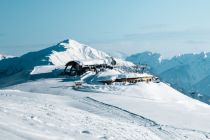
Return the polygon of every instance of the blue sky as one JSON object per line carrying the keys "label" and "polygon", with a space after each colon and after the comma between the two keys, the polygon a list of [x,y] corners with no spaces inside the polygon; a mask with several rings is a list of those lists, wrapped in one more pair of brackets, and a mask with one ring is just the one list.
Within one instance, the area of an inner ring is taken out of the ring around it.
{"label": "blue sky", "polygon": [[14,55],[20,55],[30,51],[38,50],[49,46],[66,39],[71,38],[99,49],[109,52],[121,52],[130,54],[145,51],[160,52],[163,56],[168,57],[182,53],[198,52],[205,51],[210,51],[210,0],[0,0],[0,53]]}

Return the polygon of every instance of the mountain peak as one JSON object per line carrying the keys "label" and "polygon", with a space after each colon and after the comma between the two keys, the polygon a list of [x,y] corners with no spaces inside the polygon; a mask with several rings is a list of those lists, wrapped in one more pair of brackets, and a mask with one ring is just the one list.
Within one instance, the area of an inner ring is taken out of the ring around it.
{"label": "mountain peak", "polygon": [[69,43],[71,39],[66,39],[62,41],[58,44],[64,43],[68,44]]}
{"label": "mountain peak", "polygon": [[64,40],[57,44],[60,44],[58,45],[71,46],[76,46],[80,45],[81,47],[82,44],[75,40],[69,38],[69,39]]}

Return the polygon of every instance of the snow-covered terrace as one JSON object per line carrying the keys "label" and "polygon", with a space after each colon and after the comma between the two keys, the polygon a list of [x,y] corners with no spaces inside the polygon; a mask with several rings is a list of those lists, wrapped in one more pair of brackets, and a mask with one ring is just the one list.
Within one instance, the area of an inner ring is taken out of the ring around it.
{"label": "snow-covered terrace", "polygon": [[154,76],[146,73],[125,73],[112,69],[114,70],[107,70],[103,72],[98,74],[97,76],[97,80],[100,81],[116,81],[118,79],[134,79],[147,78],[151,78]]}

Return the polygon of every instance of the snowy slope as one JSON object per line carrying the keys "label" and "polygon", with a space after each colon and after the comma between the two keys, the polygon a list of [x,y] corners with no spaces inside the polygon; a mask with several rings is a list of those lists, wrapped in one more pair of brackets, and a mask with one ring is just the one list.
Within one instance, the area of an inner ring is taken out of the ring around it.
{"label": "snowy slope", "polygon": [[[24,92],[16,90],[4,90],[0,92],[1,99],[0,118],[0,135],[1,139],[8,140],[23,140],[27,139],[40,140],[75,140],[85,140],[108,139],[134,139],[151,140],[149,139],[159,140],[158,136],[157,136],[150,130],[142,126],[138,126],[134,124],[122,121],[112,118],[103,117],[93,113],[90,113],[84,110],[78,109],[68,104],[74,101],[71,97],[65,96],[58,96],[46,94]],[[122,133],[129,132],[126,134]],[[8,106],[3,106],[5,104]]]}
{"label": "snowy slope", "polygon": [[170,59],[161,59],[161,57],[159,54],[155,54],[147,52],[145,53],[141,53],[128,57],[127,60],[128,60],[135,63],[141,63],[148,64],[150,68],[151,71],[157,75],[163,80],[169,83],[174,87],[185,92],[187,94],[191,94],[191,92],[196,92],[201,94],[205,94],[206,96],[210,96],[210,93],[207,87],[210,83],[207,80],[210,75],[210,53],[205,53],[205,52],[198,54],[186,54],[178,56],[176,56]]}
{"label": "snowy slope", "polygon": [[109,95],[109,97],[105,96],[101,96],[93,97],[95,99],[105,103],[120,107],[136,114],[140,114],[145,117],[156,122],[160,123],[164,125],[168,125],[180,128],[184,128],[191,129],[193,128],[209,132],[210,123],[208,123],[210,112],[210,108],[208,105],[192,99],[173,89],[167,85],[163,83],[156,84],[156,83],[141,83],[131,87],[126,88],[120,95]]}
{"label": "snowy slope", "polygon": [[113,95],[108,89],[101,93],[76,91],[72,89],[73,82],[67,81],[65,83],[64,79],[41,79],[41,80],[15,85],[4,90],[0,90],[1,95],[0,122],[0,136],[6,139],[22,139],[26,138],[31,139],[92,139],[118,139],[122,140],[126,139],[139,140],[160,140],[158,139],[167,140],[169,139],[182,140],[188,139],[193,140],[206,140],[210,138],[210,126],[209,122],[210,108],[208,105],[192,99],[175,90],[163,83],[140,83],[137,85],[123,87],[121,91],[115,92]]}
{"label": "snowy slope", "polygon": [[62,47],[66,49],[66,50],[61,52],[53,51],[52,52],[49,57],[50,60],[49,61],[53,63],[51,64],[58,65],[64,65],[71,60],[85,60],[96,59],[100,59],[109,58],[110,56],[103,52],[97,50],[85,45],[79,43],[73,40],[67,40],[59,44],[61,48]]}
{"label": "snowy slope", "polygon": [[[142,74],[134,73],[128,69],[125,70],[123,66],[128,68],[134,64],[120,59],[116,59],[118,67],[112,70],[101,71],[97,74],[90,72],[84,74],[79,80],[86,82],[79,88],[74,87],[76,78],[68,77],[57,78],[66,62],[73,60],[79,60],[85,62],[100,60],[106,61],[106,63],[110,63],[112,57],[107,54],[72,40],[66,40],[54,46],[35,52],[28,53],[20,57],[16,57],[0,61],[0,138],[7,140],[23,140],[27,139],[40,140],[65,140],[74,139],[78,140],[95,139],[114,140],[112,139],[127,140],[167,140],[171,139],[176,140],[206,140],[210,139],[210,106],[201,102],[188,97],[177,91],[164,83],[143,82],[136,84],[129,84],[125,83],[109,85],[103,85],[94,82],[94,79],[119,78],[144,76],[147,74]],[[148,59],[147,54],[153,58],[148,62],[161,68],[155,72],[161,74],[166,71],[165,75],[175,81],[181,75],[186,80],[183,84],[192,76],[189,70],[195,72],[195,66],[187,65],[189,63],[202,65],[203,59],[208,62],[208,54],[198,56],[197,58],[188,60],[189,55],[177,61],[180,58],[174,58],[171,64],[168,60],[162,59],[159,55],[146,52],[144,56],[137,58],[146,62]],[[193,77],[203,82],[201,77],[197,76]],[[173,72],[180,71],[176,74],[170,75],[171,70]],[[201,72],[201,76],[205,77],[205,72]],[[208,79],[204,79],[204,82],[208,83]],[[199,57],[200,62],[195,63]],[[40,78],[33,78],[38,75]],[[56,74],[54,76],[48,74]],[[199,70],[205,68],[201,67]]]}

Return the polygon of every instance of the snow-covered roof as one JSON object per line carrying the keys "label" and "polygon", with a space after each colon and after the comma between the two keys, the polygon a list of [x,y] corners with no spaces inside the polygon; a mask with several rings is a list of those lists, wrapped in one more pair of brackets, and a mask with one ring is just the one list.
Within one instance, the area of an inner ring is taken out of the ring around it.
{"label": "snow-covered roof", "polygon": [[109,63],[105,60],[101,59],[92,59],[90,60],[75,60],[73,61],[79,64],[80,65],[84,65],[82,66],[89,65],[96,65],[107,64]]}
{"label": "snow-covered roof", "polygon": [[113,80],[125,78],[137,78],[148,77],[152,77],[154,76],[146,73],[139,74],[141,73],[129,73],[121,72],[117,70],[107,70],[103,72],[102,72],[97,75],[97,80],[100,81],[104,81]]}

